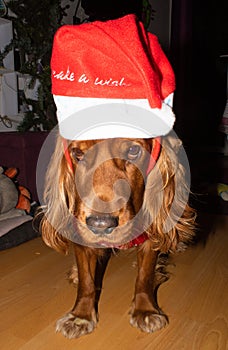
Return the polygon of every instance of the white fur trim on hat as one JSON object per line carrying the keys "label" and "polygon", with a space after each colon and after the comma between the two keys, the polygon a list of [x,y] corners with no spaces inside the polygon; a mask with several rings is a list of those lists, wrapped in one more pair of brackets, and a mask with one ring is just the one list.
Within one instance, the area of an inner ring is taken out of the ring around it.
{"label": "white fur trim on hat", "polygon": [[78,140],[101,139],[126,137],[131,138],[148,138],[166,135],[173,127],[175,121],[175,117],[172,111],[172,95],[171,93],[162,104],[162,108],[151,108],[147,99],[113,99],[63,96],[53,95],[57,109],[57,115],[60,133],[64,138],[72,140]]}

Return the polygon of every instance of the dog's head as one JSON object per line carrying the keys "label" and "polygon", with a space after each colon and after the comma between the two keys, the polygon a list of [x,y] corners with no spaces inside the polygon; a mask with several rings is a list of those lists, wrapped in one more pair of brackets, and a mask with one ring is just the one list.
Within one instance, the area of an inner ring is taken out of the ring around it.
{"label": "dog's head", "polygon": [[188,240],[192,233],[193,212],[187,205],[188,195],[183,165],[179,161],[177,155],[181,142],[169,136],[163,139],[159,156],[153,169],[148,170],[156,139],[115,139],[80,141],[73,141],[64,145],[62,139],[59,137],[48,171],[44,198],[46,206],[46,211],[41,223],[42,233],[44,239],[47,244],[58,250],[66,250],[69,241],[94,247],[120,247],[144,232],[154,241],[154,248],[164,250],[175,249],[179,242]]}
{"label": "dog's head", "polygon": [[69,151],[73,165],[77,197],[73,214],[77,220],[75,221],[77,231],[83,238],[87,244],[94,244],[97,246],[115,246],[129,241],[133,236],[138,234],[140,220],[135,220],[135,217],[139,215],[142,206],[144,195],[146,171],[153,145],[153,140],[147,140],[139,139],[135,140],[127,139],[106,139],[108,140],[90,141],[83,142],[77,141],[72,142],[69,147]]}

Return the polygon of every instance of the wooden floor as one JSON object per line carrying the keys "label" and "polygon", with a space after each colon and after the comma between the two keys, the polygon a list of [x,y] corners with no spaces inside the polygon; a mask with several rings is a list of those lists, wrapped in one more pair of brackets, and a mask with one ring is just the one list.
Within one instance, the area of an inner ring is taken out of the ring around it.
{"label": "wooden floor", "polygon": [[169,317],[170,323],[165,329],[153,334],[145,334],[130,326],[128,313],[134,287],[136,270],[134,266],[135,258],[134,252],[122,252],[116,257],[112,258],[105,277],[103,293],[100,302],[100,321],[94,333],[76,340],[67,340],[60,334],[55,334],[55,321],[73,306],[75,295],[75,289],[70,285],[65,277],[72,262],[72,256],[65,257],[46,247],[39,237],[18,247],[0,252],[0,348],[4,350],[34,350],[38,349],[47,350],[89,349],[98,350],[135,350],[147,349],[166,350],[228,350],[228,216],[216,217],[215,231],[210,234],[206,241],[202,241],[184,253],[175,257],[169,270],[172,274],[171,278],[161,286],[158,292],[158,298],[160,305]]}

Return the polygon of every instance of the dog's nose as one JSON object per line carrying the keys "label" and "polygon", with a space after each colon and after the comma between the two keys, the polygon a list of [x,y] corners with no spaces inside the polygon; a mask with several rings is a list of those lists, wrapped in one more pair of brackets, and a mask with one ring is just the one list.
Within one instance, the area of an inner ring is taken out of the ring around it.
{"label": "dog's nose", "polygon": [[114,229],[118,226],[118,218],[110,215],[91,215],[86,218],[86,223],[89,229],[95,234],[111,234]]}

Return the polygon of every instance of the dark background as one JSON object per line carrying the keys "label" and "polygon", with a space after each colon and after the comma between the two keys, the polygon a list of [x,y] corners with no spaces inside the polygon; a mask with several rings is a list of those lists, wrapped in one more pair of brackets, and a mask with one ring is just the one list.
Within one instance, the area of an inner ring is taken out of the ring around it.
{"label": "dark background", "polygon": [[228,32],[227,28],[228,18],[228,1],[203,1],[173,0],[172,23],[172,35],[170,57],[172,63],[176,74],[177,86],[175,100],[175,109],[177,118],[176,131],[184,141],[188,148],[207,149],[220,143],[222,136],[218,132],[218,128],[225,107],[226,95],[227,60],[219,56],[228,54]]}

